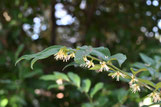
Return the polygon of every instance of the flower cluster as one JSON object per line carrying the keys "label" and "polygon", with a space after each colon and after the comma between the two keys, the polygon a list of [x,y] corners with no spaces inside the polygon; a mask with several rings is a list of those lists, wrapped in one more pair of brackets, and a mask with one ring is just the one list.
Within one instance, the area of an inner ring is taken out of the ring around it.
{"label": "flower cluster", "polygon": [[161,94],[157,92],[152,92],[149,96],[152,98],[155,103],[161,101],[161,96],[160,98]]}
{"label": "flower cluster", "polygon": [[74,58],[75,57],[75,53],[73,52],[69,54],[64,50],[62,49],[60,49],[59,52],[54,55],[56,60],[63,60],[63,62],[67,62],[70,58]]}
{"label": "flower cluster", "polygon": [[135,92],[140,91],[140,86],[137,84],[138,80],[139,79],[135,79],[137,78],[133,75],[131,77],[131,81],[129,83],[131,89],[133,93],[137,93]]}
{"label": "flower cluster", "polygon": [[[100,63],[99,66],[98,71],[100,72],[105,71],[109,71],[111,69],[113,72],[108,75],[111,76],[113,78],[117,77],[116,78],[116,81],[119,81],[120,79],[120,77],[125,78],[127,76],[129,76],[131,79],[129,83],[129,87],[130,87],[132,92],[135,93],[141,91],[139,82],[135,75],[131,75],[131,76],[118,69],[112,65],[111,64],[111,63],[99,60],[99,59],[94,58],[91,56],[84,56],[83,59],[85,63],[80,65],[81,67],[85,67],[90,68],[95,66],[95,63],[94,65],[93,60],[95,60],[99,62]],[[66,62],[71,58],[74,58],[75,57],[75,53],[72,51],[71,51],[64,49],[60,49],[59,52],[54,55],[56,60],[62,60]],[[161,93],[155,91],[153,92],[149,95],[153,100],[153,102],[157,102],[161,101]],[[104,57],[107,59],[108,59],[108,56]],[[88,58],[90,59],[87,59]]]}

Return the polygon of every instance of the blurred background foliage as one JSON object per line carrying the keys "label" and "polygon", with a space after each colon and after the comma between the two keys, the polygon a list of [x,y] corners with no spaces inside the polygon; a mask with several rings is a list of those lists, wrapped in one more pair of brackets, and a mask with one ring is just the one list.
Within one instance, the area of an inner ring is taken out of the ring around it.
{"label": "blurred background foliage", "polygon": [[[104,82],[104,88],[96,97],[101,104],[106,104],[103,106],[116,107],[132,107],[132,106],[136,107],[140,105],[140,103],[148,92],[142,92],[139,94],[132,94],[128,89],[128,84],[121,82],[117,82],[108,77],[106,73],[97,73],[78,68],[70,67],[62,71],[62,68],[68,63],[63,63],[60,61],[56,62],[53,57],[40,61],[35,64],[34,70],[31,70],[29,62],[25,61],[15,67],[14,63],[20,55],[38,52],[49,46],[57,44],[73,47],[84,45],[91,45],[95,47],[102,46],[108,47],[112,54],[120,52],[126,54],[128,59],[123,66],[123,69],[128,71],[131,66],[135,66],[136,62],[143,62],[139,56],[140,51],[153,58],[155,57],[156,63],[160,63],[160,60],[156,60],[161,57],[161,29],[161,1],[157,0],[0,0],[0,75],[0,106],[17,107],[71,107],[80,106],[84,103],[88,102],[88,99],[72,86],[66,87],[62,90],[56,89],[47,90],[47,86],[52,83],[44,82],[38,78],[42,75],[51,73],[54,71],[59,71],[66,73],[69,71],[76,73],[82,78],[89,78],[92,82],[92,86],[99,82]],[[152,68],[160,73],[160,65],[158,68],[154,66]],[[62,98],[58,97],[63,94]]]}

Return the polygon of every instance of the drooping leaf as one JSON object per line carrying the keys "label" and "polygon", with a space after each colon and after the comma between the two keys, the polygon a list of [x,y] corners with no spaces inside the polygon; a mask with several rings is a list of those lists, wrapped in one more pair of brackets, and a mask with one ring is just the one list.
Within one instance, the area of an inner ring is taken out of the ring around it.
{"label": "drooping leaf", "polygon": [[87,93],[88,93],[89,90],[91,85],[91,81],[88,79],[84,80],[83,79],[82,86],[82,90]]}
{"label": "drooping leaf", "polygon": [[74,84],[78,87],[80,87],[80,82],[81,84],[80,79],[80,78],[77,74],[70,72],[67,74]]}
{"label": "drooping leaf", "polygon": [[61,47],[62,47],[64,46],[56,45],[54,46],[52,46],[47,48],[40,52],[33,54],[21,56],[16,62],[15,65],[20,61],[24,59],[29,60],[33,59],[31,62],[31,68],[33,68],[33,65],[37,60],[44,59],[52,55],[53,55],[58,52]]}
{"label": "drooping leaf", "polygon": [[90,93],[90,97],[93,98],[93,97],[97,92],[103,88],[104,84],[100,82],[101,83],[97,83],[92,89]]}

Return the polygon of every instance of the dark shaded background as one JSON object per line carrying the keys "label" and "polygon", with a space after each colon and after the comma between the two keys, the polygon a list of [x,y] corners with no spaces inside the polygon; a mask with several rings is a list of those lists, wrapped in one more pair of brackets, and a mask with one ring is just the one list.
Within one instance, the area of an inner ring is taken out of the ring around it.
{"label": "dark shaded background", "polygon": [[[141,61],[139,57],[139,53],[142,52],[150,56],[160,55],[161,50],[160,46],[161,38],[160,34],[161,32],[161,8],[159,0],[0,0],[0,102],[7,102],[7,107],[68,107],[75,107],[75,104],[79,106],[88,100],[73,87],[68,87],[64,90],[47,90],[46,88],[48,83],[38,80],[39,76],[45,74],[52,73],[52,71],[61,71],[65,64],[60,61],[56,62],[53,57],[40,61],[36,63],[33,72],[30,68],[29,62],[25,61],[15,67],[14,63],[19,56],[26,54],[38,52],[49,46],[58,44],[73,47],[85,45],[90,45],[95,47],[104,46],[109,48],[112,54],[121,52],[127,55],[128,60],[124,63],[124,69],[127,71],[131,64],[137,61]],[[140,100],[144,96],[144,92],[140,95],[136,94],[129,94],[124,96],[125,98],[121,101],[117,99],[118,94],[110,94],[113,93],[123,93],[127,91],[128,84],[117,82],[106,76],[106,73],[102,73],[98,74],[90,71],[84,71],[79,68],[71,67],[62,72],[74,71],[79,74],[82,78],[90,78],[95,83],[101,81],[108,83],[101,94],[107,96],[108,99],[107,106],[120,107],[121,103],[128,107],[137,106]],[[64,93],[64,99],[59,99],[55,96],[60,92]]]}

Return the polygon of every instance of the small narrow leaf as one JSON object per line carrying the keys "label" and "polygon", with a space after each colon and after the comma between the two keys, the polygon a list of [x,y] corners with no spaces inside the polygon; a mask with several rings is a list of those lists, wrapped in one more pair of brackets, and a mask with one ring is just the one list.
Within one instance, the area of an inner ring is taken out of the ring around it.
{"label": "small narrow leaf", "polygon": [[97,92],[103,88],[104,84],[100,82],[101,83],[97,83],[94,87],[94,89],[93,87],[90,93],[90,97],[93,98],[93,97]]}
{"label": "small narrow leaf", "polygon": [[100,64],[95,64],[95,66],[90,68],[89,70],[98,70],[102,67],[101,66]]}
{"label": "small narrow leaf", "polygon": [[78,87],[80,87],[80,78],[77,74],[70,72],[67,74],[74,84]]}
{"label": "small narrow leaf", "polygon": [[155,87],[155,88],[157,91],[160,87],[161,89],[161,82],[158,82]]}
{"label": "small narrow leaf", "polygon": [[155,88],[155,84],[152,82],[151,81],[139,78],[138,79],[139,81],[143,83],[151,86]]}
{"label": "small narrow leaf", "polygon": [[88,79],[84,80],[83,79],[82,86],[82,90],[87,93],[88,93],[89,90],[91,85],[91,81]]}

